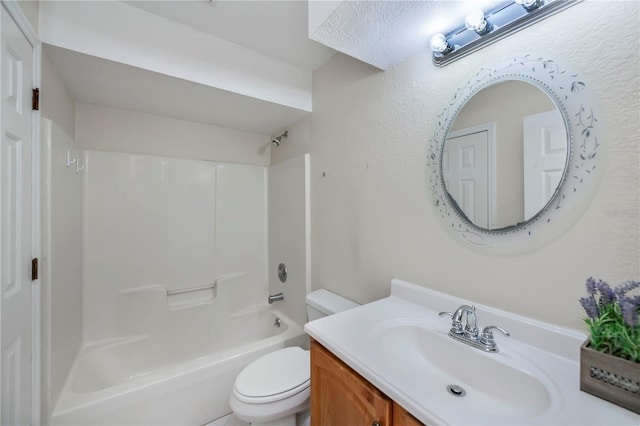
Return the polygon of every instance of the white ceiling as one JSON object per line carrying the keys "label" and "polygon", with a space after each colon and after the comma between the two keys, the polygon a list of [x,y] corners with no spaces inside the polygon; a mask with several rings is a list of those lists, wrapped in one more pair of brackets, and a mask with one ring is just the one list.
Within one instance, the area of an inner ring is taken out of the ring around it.
{"label": "white ceiling", "polygon": [[[382,69],[390,68],[427,47],[429,35],[449,30],[459,24],[470,7],[480,7],[496,0],[355,1],[347,0],[328,1],[242,0],[157,0],[116,1],[40,2],[40,30],[45,52],[77,100],[82,102],[137,111],[271,135],[296,122],[311,111],[311,74],[338,50]],[[309,40],[309,24],[312,38],[320,42]]]}
{"label": "white ceiling", "polygon": [[261,100],[147,70],[49,45],[44,45],[43,52],[51,62],[77,101],[97,105],[129,110],[257,133],[272,134],[306,116],[308,112],[271,102]]}
{"label": "white ceiling", "polygon": [[163,17],[221,38],[286,63],[311,71],[315,70],[329,59],[336,51],[308,38],[307,19],[308,9],[306,0],[292,0],[232,1],[226,0],[211,2],[201,0],[163,1],[139,1],[124,1],[130,5],[153,14]]}

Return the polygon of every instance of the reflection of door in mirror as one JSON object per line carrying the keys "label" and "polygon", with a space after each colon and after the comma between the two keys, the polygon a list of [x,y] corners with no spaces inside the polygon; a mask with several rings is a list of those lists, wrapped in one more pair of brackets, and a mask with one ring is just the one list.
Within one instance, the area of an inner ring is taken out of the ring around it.
{"label": "reflection of door in mirror", "polygon": [[524,206],[525,212],[524,219],[529,220],[541,211],[552,197],[562,178],[566,160],[567,146],[564,122],[558,110],[553,110],[546,112],[525,116],[523,120],[524,186]]}
{"label": "reflection of door in mirror", "polygon": [[493,123],[449,132],[443,152],[442,172],[446,189],[462,213],[473,223],[480,227],[489,229],[493,226],[492,215],[495,206],[493,182],[494,166],[492,161],[495,142],[495,135]]}
{"label": "reflection of door in mirror", "polygon": [[[487,87],[474,94],[464,105],[458,113],[449,130],[443,149],[443,153],[448,150],[453,135],[459,136],[459,131],[491,122],[495,127],[495,148],[489,152],[488,161],[494,165],[495,184],[491,199],[484,201],[491,213],[490,218],[484,221],[481,216],[468,212],[461,206],[469,204],[471,191],[466,193],[448,191],[450,197],[453,201],[474,225],[484,229],[501,229],[519,225],[535,215],[548,203],[562,178],[566,159],[566,132],[562,118],[554,103],[546,93],[532,84],[522,81],[513,80],[501,82]],[[545,124],[538,125],[537,149],[542,149],[541,144],[555,150],[557,145],[563,145],[565,150],[560,168],[548,173],[539,172],[537,178],[539,194],[529,213],[525,214],[524,125],[525,117],[539,114],[553,109],[561,122],[556,130],[550,131],[551,127]],[[477,199],[478,193],[474,192],[474,206],[480,205],[483,201]]]}

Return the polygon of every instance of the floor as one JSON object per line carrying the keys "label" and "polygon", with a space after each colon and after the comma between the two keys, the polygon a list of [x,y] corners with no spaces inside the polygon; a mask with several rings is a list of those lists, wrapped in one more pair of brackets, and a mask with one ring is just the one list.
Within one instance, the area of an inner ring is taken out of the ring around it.
{"label": "floor", "polygon": [[249,426],[250,424],[239,419],[232,414],[228,414],[230,415],[225,416],[203,426]]}
{"label": "floor", "polygon": [[[250,423],[245,422],[239,419],[233,414],[230,414],[226,416],[204,425],[202,426],[250,426]],[[303,416],[297,419],[298,424],[302,424],[305,426],[309,426],[310,423],[309,418],[308,411],[296,415],[299,416]]]}

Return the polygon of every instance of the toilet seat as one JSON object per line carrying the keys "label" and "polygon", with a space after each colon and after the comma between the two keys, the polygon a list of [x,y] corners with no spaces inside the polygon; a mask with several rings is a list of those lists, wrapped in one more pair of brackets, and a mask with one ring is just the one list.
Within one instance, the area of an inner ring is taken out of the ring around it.
{"label": "toilet seat", "polygon": [[233,390],[234,397],[239,401],[250,404],[262,404],[281,401],[309,389],[310,383],[310,352],[298,347],[288,347],[268,354],[258,359],[242,370],[236,379]]}

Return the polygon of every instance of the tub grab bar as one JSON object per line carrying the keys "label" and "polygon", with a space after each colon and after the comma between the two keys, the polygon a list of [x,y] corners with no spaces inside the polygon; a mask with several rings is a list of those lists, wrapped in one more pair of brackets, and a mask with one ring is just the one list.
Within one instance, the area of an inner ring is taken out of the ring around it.
{"label": "tub grab bar", "polygon": [[187,288],[174,290],[167,290],[166,292],[167,296],[175,295],[180,294],[191,292],[208,289],[214,289],[217,285],[217,281],[212,284],[205,285],[201,286]]}

